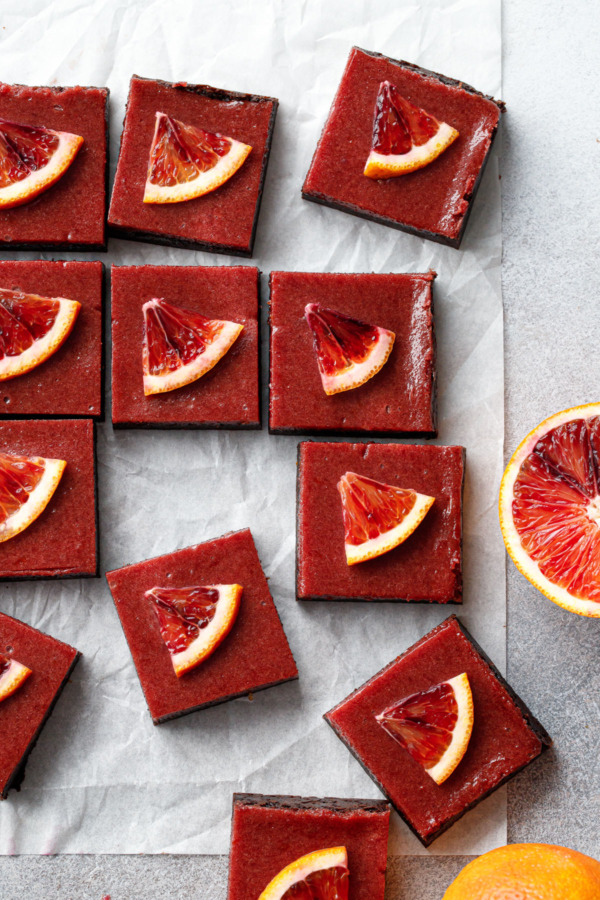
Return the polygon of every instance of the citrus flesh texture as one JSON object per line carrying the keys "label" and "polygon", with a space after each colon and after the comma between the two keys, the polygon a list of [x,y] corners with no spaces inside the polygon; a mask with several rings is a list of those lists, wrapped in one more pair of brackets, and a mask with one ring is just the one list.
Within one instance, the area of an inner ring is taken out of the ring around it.
{"label": "citrus flesh texture", "polygon": [[157,617],[161,635],[171,656],[171,661],[176,675],[180,677],[206,659],[222,642],[232,629],[239,610],[243,588],[236,584],[205,586],[192,586],[179,588],[155,587],[146,592],[145,596],[151,603]]}
{"label": "citrus flesh texture", "polygon": [[15,693],[32,673],[31,669],[14,659],[0,653],[0,702]]}
{"label": "citrus flesh texture", "polygon": [[49,298],[8,289],[0,288],[0,382],[20,376],[41,364],[57,351],[70,335],[81,307],[81,303],[63,298]]}
{"label": "citrus flesh texture", "polygon": [[208,132],[198,127],[183,123],[162,112],[157,112],[143,203],[159,204],[180,202],[196,198],[215,190],[231,178],[243,164],[252,147],[229,137]]}
{"label": "citrus flesh texture", "polygon": [[59,132],[40,126],[33,126],[15,123],[0,118],[0,208],[9,208],[24,204],[33,199],[56,183],[70,166],[83,143],[81,136],[65,132]]}
{"label": "citrus flesh texture", "polygon": [[600,617],[600,404],[592,404],[563,411],[544,421],[524,439],[509,462],[501,483],[499,508],[502,533],[507,549],[517,568],[547,597],[569,611],[592,617]]}
{"label": "citrus flesh texture", "polygon": [[174,306],[156,297],[143,305],[144,323],[143,357],[144,389],[145,395],[167,392],[190,384],[210,371],[231,347],[242,331],[244,325],[224,320],[211,320],[191,310]]}
{"label": "citrus flesh texture", "polygon": [[352,472],[346,472],[341,478],[337,486],[341,496],[345,536],[345,552],[348,565],[353,565],[381,555],[395,548],[409,537],[422,521],[434,502],[435,498],[410,490],[379,482]]}
{"label": "citrus flesh texture", "polygon": [[37,457],[22,457],[0,453],[0,543],[9,540],[30,526],[46,508],[58,485],[65,469],[67,461]]}
{"label": "citrus flesh texture", "polygon": [[337,847],[315,851],[296,860],[278,873],[257,900],[348,900],[349,874],[346,847]]}
{"label": "citrus flesh texture", "polygon": [[462,674],[402,699],[385,710],[375,718],[388,734],[410,753],[438,785],[443,783],[454,771],[464,757],[472,732],[474,717],[472,694],[467,674]]}
{"label": "citrus flesh texture", "polygon": [[371,325],[315,303],[305,306],[305,317],[312,332],[315,351],[323,387],[327,396],[359,387],[379,372],[388,359],[392,350],[395,338],[395,333],[381,327]]}
{"label": "citrus flesh texture", "polygon": [[385,179],[410,173],[431,163],[453,143],[459,135],[458,131],[446,123],[439,121],[424,110],[412,104],[388,81],[384,81],[380,85],[375,107],[372,146],[363,174],[374,179]]}

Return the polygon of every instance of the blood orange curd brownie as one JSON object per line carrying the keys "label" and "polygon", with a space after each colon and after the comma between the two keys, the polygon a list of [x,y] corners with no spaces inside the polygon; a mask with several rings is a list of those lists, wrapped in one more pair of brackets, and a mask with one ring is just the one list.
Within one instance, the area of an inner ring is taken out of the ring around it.
{"label": "blood orange curd brownie", "polygon": [[26,763],[80,655],[76,649],[0,612],[0,735],[0,799],[5,799],[10,789],[19,790],[24,777]]}
{"label": "blood orange curd brownie", "polygon": [[112,420],[116,427],[145,427],[260,428],[259,271],[253,266],[208,267],[158,266],[121,267],[112,266]]}
{"label": "blood orange curd brownie", "polygon": [[250,529],[243,529],[195,546],[109,572],[107,579],[154,724],[158,724],[188,713],[295,679],[298,672],[258,557]]}
{"label": "blood orange curd brownie", "polygon": [[[302,272],[272,272],[270,278],[270,387],[269,428],[272,433],[338,433],[433,437],[436,433],[435,410],[435,354],[432,300],[433,272],[422,274],[326,274]],[[391,348],[379,353],[388,332],[391,336]],[[325,390],[322,372],[332,383]]]}
{"label": "blood orange curd brownie", "polygon": [[503,105],[463,83],[413,65],[354,47],[351,52],[343,76],[304,183],[302,196],[307,199],[455,247],[459,247],[496,131]]}
{"label": "blood orange curd brownie", "polygon": [[108,89],[95,87],[37,87],[0,83],[0,157],[2,161],[2,175],[0,179],[0,246],[6,250],[106,250],[106,216],[108,149]]}
{"label": "blood orange curd brownie", "polygon": [[463,815],[551,746],[551,739],[456,617],[452,615],[324,715],[326,720],[424,845],[428,845]]}
{"label": "blood orange curd brownie", "polygon": [[0,580],[98,576],[96,484],[94,423],[90,420],[64,419],[0,420]]}
{"label": "blood orange curd brownie", "polygon": [[205,85],[171,83],[132,76],[117,168],[108,218],[111,233],[125,238],[193,249],[249,256],[252,252],[278,101],[274,98],[227,91]]}
{"label": "blood orange curd brownie", "polygon": [[460,603],[462,599],[462,492],[464,473],[464,448],[457,446],[427,446],[403,444],[324,442],[306,442],[299,443],[298,458],[296,590],[298,600],[376,600],[445,603]]}
{"label": "blood orange curd brownie", "polygon": [[233,795],[233,806],[229,873],[228,900],[280,900],[284,897],[347,898],[351,900],[384,900],[390,808],[386,801],[304,797],[237,793]]}

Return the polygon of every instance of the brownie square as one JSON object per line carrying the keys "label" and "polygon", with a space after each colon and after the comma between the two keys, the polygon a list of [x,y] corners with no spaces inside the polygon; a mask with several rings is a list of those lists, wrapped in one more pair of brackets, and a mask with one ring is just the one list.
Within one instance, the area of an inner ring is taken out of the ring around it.
{"label": "brownie square", "polygon": [[[250,529],[243,529],[195,546],[109,572],[106,576],[154,724],[159,724],[171,719],[297,678],[298,672],[259,560]],[[236,583],[242,585],[243,591],[239,612],[231,631],[220,646],[198,666],[179,678],[175,675],[168,650],[161,636],[156,616],[144,593],[155,586],[186,586]]]}
{"label": "brownie square", "polygon": [[[269,430],[273,433],[336,433],[433,437],[436,433],[435,410],[435,354],[432,306],[432,287],[435,273],[417,274],[328,274],[297,272],[272,272],[270,278],[270,387]],[[393,331],[396,336],[391,355],[379,373],[358,388],[328,396],[324,392],[318,368],[312,333],[304,317],[305,306],[312,301],[355,318]]]}
{"label": "brownie square", "polygon": [[385,801],[307,798],[236,793],[233,797],[231,844],[229,872],[228,900],[255,900],[280,871],[298,858],[317,850],[345,846],[348,854],[349,884],[349,900],[384,900],[390,809]]}
{"label": "brownie square", "polygon": [[[259,429],[261,425],[260,399],[259,271],[249,266],[212,267],[154,266],[125,267],[112,266],[112,416],[114,427],[178,427]],[[142,346],[144,332],[143,303],[157,296],[174,305],[192,309],[209,318],[227,319],[243,323],[244,329],[231,348],[208,373],[189,385],[165,393],[145,396],[143,387]]]}
{"label": "brownie square", "polygon": [[26,260],[2,260],[0,264],[0,288],[16,290],[48,297],[62,297],[80,302],[81,307],[72,331],[64,344],[46,361],[29,372],[0,384],[0,395],[3,401],[2,410],[12,417],[81,417],[103,419],[103,322],[104,268],[101,262]]}
{"label": "brownie square", "polygon": [[[386,796],[422,843],[427,846],[467,812],[551,746],[551,739],[455,616],[452,615],[323,716]],[[447,680],[463,672],[467,673],[473,695],[474,711],[474,727],[465,755],[451,776],[440,785],[436,784],[421,765],[377,723],[375,716],[398,700]]]}
{"label": "brownie square", "polygon": [[[497,129],[503,104],[463,83],[413,65],[354,47],[351,51],[343,76],[301,192],[304,198],[458,248],[465,230],[466,224]],[[460,131],[459,137],[433,162],[414,172],[398,177],[375,180],[362,174],[371,148],[375,105],[381,81],[389,80],[407,100]]]}
{"label": "brownie square", "polygon": [[[146,79],[134,75],[131,80],[117,169],[108,218],[111,234],[128,239],[251,257],[278,102],[275,98],[227,91],[207,86]],[[253,150],[235,175],[215,191],[190,201],[162,204],[144,204],[143,199],[150,152],[155,126],[155,114],[159,111],[210,132],[223,134],[250,145]]]}
{"label": "brownie square", "polygon": [[35,87],[0,83],[0,118],[21,124],[42,126],[79,135],[85,140],[71,165],[55,184],[32,201],[21,206],[0,210],[0,248],[7,250],[107,250],[105,225],[107,198],[108,147],[108,89],[95,87]]}
{"label": "brownie square", "polygon": [[56,419],[52,420],[0,420],[0,452],[12,455],[35,456],[66,460],[67,464],[61,479],[47,507],[29,527],[14,537],[0,544],[0,580],[98,576],[98,550],[94,423],[90,420]]}
{"label": "brownie square", "polygon": [[[445,603],[460,603],[462,599],[462,497],[465,450],[459,446],[428,446],[401,444],[325,442],[308,442],[299,443],[298,462],[296,591],[298,600],[376,600]],[[417,529],[398,547],[376,558],[351,566],[346,563],[341,499],[337,487],[338,480],[347,471],[434,497],[435,502]]]}
{"label": "brownie square", "polygon": [[24,777],[27,760],[69,677],[80,656],[76,649],[25,624],[0,612],[0,654],[14,659],[31,669],[31,674],[12,695],[0,702],[0,800],[6,799],[9,789],[19,790]]}

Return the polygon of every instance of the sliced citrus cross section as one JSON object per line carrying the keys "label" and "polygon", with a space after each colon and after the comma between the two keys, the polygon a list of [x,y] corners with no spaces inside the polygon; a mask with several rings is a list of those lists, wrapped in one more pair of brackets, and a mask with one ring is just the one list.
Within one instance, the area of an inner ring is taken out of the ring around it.
{"label": "sliced citrus cross section", "polygon": [[144,304],[143,309],[145,327],[143,349],[144,392],[148,395],[170,391],[192,383],[212,369],[231,347],[243,329],[242,324],[224,320],[211,320],[191,310],[174,306],[161,299],[153,299]]}
{"label": "sliced citrus cross section", "polygon": [[522,441],[509,462],[501,483],[499,508],[501,528],[506,547],[517,568],[547,597],[567,610],[591,617],[600,617],[600,402],[564,410],[545,420]]}
{"label": "sliced citrus cross section", "polygon": [[216,189],[232,177],[243,164],[252,148],[230,137],[205,131],[198,127],[183,123],[162,112],[157,112],[143,203],[159,204],[181,202],[199,197]]}
{"label": "sliced citrus cross section", "polygon": [[258,900],[348,900],[349,876],[346,847],[337,847],[315,851],[296,860],[279,872],[261,894]]}
{"label": "sliced citrus cross section", "polygon": [[238,613],[243,588],[238,584],[197,586],[177,588],[154,587],[144,594],[149,599],[157,616],[161,635],[170,654],[175,673],[179,677],[202,662],[220,645],[232,628]]}
{"label": "sliced citrus cross section", "polygon": [[40,365],[59,349],[71,333],[81,307],[81,303],[63,298],[51,298],[0,288],[0,381],[8,380],[21,375]]}
{"label": "sliced citrus cross section", "polygon": [[471,736],[474,718],[473,699],[467,674],[463,673],[424,691],[418,692],[400,700],[375,717],[388,734],[409,752],[437,784],[441,784],[451,775],[463,758]]}
{"label": "sliced citrus cross section", "polygon": [[398,176],[412,172],[429,164],[444,152],[460,134],[456,129],[409,102],[390,81],[384,81],[380,85],[375,107],[372,146],[363,174],[374,179],[384,179]]}
{"label": "sliced citrus cross section", "polygon": [[352,565],[381,555],[396,547],[407,539],[422,521],[434,502],[434,498],[414,491],[379,482],[352,472],[346,472],[337,484],[341,496],[345,535],[345,551],[348,565]]}
{"label": "sliced citrus cross section", "polygon": [[66,466],[66,461],[36,457],[31,458],[0,453],[0,543],[11,539],[32,524],[46,508],[57,487]]}
{"label": "sliced citrus cross section", "polygon": [[305,316],[313,334],[313,340],[323,387],[326,394],[331,395],[358,387],[363,384],[379,372],[389,358],[395,339],[395,333],[381,327],[371,325],[311,302],[305,308]]}
{"label": "sliced citrus cross section", "polygon": [[16,660],[0,654],[0,702],[15,693],[29,676],[32,674],[32,670]]}
{"label": "sliced citrus cross section", "polygon": [[0,118],[0,208],[8,208],[21,205],[33,199],[56,183],[70,166],[83,143],[81,136],[65,132],[59,132],[40,126],[33,126],[15,123]]}

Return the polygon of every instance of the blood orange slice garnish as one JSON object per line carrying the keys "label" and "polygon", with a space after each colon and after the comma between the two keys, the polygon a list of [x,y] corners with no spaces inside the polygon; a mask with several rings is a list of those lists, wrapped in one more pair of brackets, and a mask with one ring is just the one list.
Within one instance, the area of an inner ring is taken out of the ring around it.
{"label": "blood orange slice garnish", "polygon": [[40,126],[33,126],[15,123],[0,119],[0,208],[9,208],[23,204],[33,199],[58,181],[73,161],[83,142],[82,136],[64,132],[59,132]]}
{"label": "blood orange slice garnish", "polygon": [[242,324],[224,320],[211,320],[191,310],[173,306],[158,297],[144,304],[143,309],[145,326],[143,348],[144,393],[148,395],[170,391],[192,383],[212,369],[231,347],[243,329]]}
{"label": "blood orange slice garnish", "polygon": [[600,402],[564,410],[545,420],[522,441],[509,462],[501,482],[499,511],[501,528],[506,547],[517,568],[547,597],[569,611],[592,617],[600,617]]}
{"label": "blood orange slice garnish", "polygon": [[352,472],[346,472],[337,484],[341,496],[345,535],[345,551],[348,565],[352,565],[381,555],[396,547],[407,539],[419,525],[434,502],[434,498],[414,491],[379,482]]}
{"label": "blood orange slice garnish", "polygon": [[474,715],[472,694],[467,674],[462,674],[402,699],[386,709],[375,718],[388,734],[410,753],[437,784],[443,783],[454,771],[464,756],[472,733]]}
{"label": "blood orange slice garnish", "polygon": [[232,628],[238,613],[243,588],[238,584],[197,586],[177,588],[155,587],[144,594],[151,602],[157,617],[161,634],[169,652],[175,673],[179,677],[202,662],[220,645]]}
{"label": "blood orange slice garnish", "polygon": [[0,543],[8,540],[26,529],[45,509],[56,489],[66,466],[66,461],[36,457],[31,458],[0,453]]}
{"label": "blood orange slice garnish", "polygon": [[395,334],[386,329],[368,324],[312,302],[305,307],[305,317],[312,331],[315,350],[324,391],[329,395],[359,387],[379,372],[389,358],[395,339]]}
{"label": "blood orange slice garnish", "polygon": [[143,203],[159,204],[181,202],[199,197],[216,189],[229,180],[242,165],[253,148],[230,137],[208,132],[198,127],[183,123],[162,112],[157,112],[154,136],[150,152],[149,164]]}
{"label": "blood orange slice garnish", "polygon": [[59,349],[70,334],[81,307],[81,303],[63,298],[51,298],[0,288],[0,381],[8,380],[23,374],[40,365]]}
{"label": "blood orange slice garnish", "polygon": [[348,900],[349,882],[349,874],[346,847],[335,847],[312,852],[292,862],[278,873],[261,894],[258,900]]}
{"label": "blood orange slice garnish", "polygon": [[432,162],[459,136],[459,132],[447,123],[439,121],[429,113],[411,103],[388,81],[384,81],[380,85],[375,107],[372,146],[363,174],[374,179],[382,179],[394,177],[412,172]]}
{"label": "blood orange slice garnish", "polygon": [[31,669],[14,659],[0,654],[0,702],[15,693],[24,682],[32,673]]}

